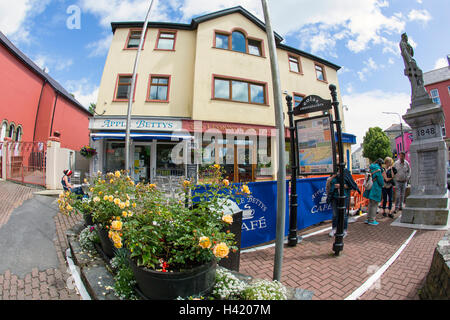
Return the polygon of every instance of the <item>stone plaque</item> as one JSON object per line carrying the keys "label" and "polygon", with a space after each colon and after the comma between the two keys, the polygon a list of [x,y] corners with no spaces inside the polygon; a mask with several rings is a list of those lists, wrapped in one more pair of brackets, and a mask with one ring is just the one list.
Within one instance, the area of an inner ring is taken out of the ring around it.
{"label": "stone plaque", "polygon": [[423,185],[431,185],[435,184],[437,179],[436,175],[437,173],[437,151],[424,151],[418,153],[419,159],[419,183]]}

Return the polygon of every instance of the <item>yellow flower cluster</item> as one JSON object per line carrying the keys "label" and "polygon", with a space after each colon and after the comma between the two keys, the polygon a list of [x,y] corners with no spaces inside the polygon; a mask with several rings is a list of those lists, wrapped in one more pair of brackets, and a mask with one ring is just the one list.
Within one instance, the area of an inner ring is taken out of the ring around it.
{"label": "yellow flower cluster", "polygon": [[123,224],[121,220],[120,222],[120,217],[117,217],[115,221],[114,219],[111,224],[109,233],[108,234],[109,238],[113,241],[115,247],[118,248],[122,248],[122,232],[121,234]]}
{"label": "yellow flower cluster", "polygon": [[250,194],[251,193],[248,186],[247,185],[243,185],[241,191],[242,189],[242,192],[246,194]]}
{"label": "yellow flower cluster", "polygon": [[232,224],[233,223],[233,219],[232,215],[224,215],[222,218],[223,221],[229,224]]}
{"label": "yellow flower cluster", "polygon": [[60,211],[61,212],[64,214],[68,215],[72,213],[73,209],[72,204],[71,206],[70,192],[68,191],[64,192],[63,192],[59,195],[59,199],[57,200]]}
{"label": "yellow flower cluster", "polygon": [[[219,242],[221,243],[215,245],[212,249],[214,255],[218,258],[224,258],[228,256],[229,252],[229,248],[226,243],[222,242]],[[210,238],[205,236],[201,236],[199,240],[199,246],[203,248],[203,249],[207,249],[211,248],[212,244]]]}

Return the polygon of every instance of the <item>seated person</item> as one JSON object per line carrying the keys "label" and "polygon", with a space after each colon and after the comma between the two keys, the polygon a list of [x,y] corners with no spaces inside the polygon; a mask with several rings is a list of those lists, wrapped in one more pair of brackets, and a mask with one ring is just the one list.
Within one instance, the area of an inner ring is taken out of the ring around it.
{"label": "seated person", "polygon": [[75,194],[84,195],[84,193],[81,187],[74,187],[70,182],[70,176],[71,176],[73,172],[70,170],[65,170],[63,171],[64,175],[62,178],[61,182],[63,186],[64,191],[69,191],[75,193]]}

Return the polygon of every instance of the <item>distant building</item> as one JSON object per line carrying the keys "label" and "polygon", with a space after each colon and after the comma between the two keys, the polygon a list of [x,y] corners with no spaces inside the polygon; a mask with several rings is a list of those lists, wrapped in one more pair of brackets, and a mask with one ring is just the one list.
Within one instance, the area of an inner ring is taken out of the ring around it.
{"label": "distant building", "polygon": [[447,119],[450,119],[450,55],[447,56],[448,65],[442,68],[437,69],[424,73],[423,75],[425,87],[434,102],[441,105],[443,109],[446,121],[445,126],[443,133],[448,148],[450,145],[450,126],[450,121]]}
{"label": "distant building", "polygon": [[0,87],[0,142],[9,137],[14,141],[41,142],[46,142],[50,136],[59,135],[61,147],[78,151],[83,145],[89,144],[89,118],[92,114],[85,108],[68,92],[56,81],[45,72],[15,46],[9,40],[4,34],[0,32],[0,64],[1,68]]}
{"label": "distant building", "polygon": [[[384,130],[384,133],[389,137],[391,146],[391,150],[393,154],[395,154],[401,151],[403,151],[407,152],[406,148],[402,145],[401,139],[402,129],[404,134],[411,133],[411,129],[408,125],[404,124],[401,126],[398,122],[397,124],[393,124],[388,128]],[[398,137],[400,137],[400,144],[397,144],[396,139]],[[406,146],[406,141],[405,144]]]}
{"label": "distant building", "polygon": [[361,143],[361,146],[353,152],[351,156],[352,160],[352,171],[355,169],[364,169],[369,167],[369,161],[368,159],[363,157],[363,148]]}
{"label": "distant building", "polygon": [[[413,134],[410,132],[404,132],[403,140],[401,134],[395,138],[395,141],[397,153],[397,156],[400,151],[405,151],[405,158],[409,163],[410,161],[410,156],[409,149],[410,151],[410,146],[413,140]],[[404,149],[401,148],[404,143]]]}

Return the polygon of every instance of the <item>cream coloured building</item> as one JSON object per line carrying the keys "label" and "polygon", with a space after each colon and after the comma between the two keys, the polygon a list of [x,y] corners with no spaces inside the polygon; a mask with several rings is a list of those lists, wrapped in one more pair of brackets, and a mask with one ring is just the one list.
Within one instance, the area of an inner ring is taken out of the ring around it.
{"label": "cream coloured building", "polygon": [[[217,142],[211,153],[203,153],[202,159],[224,164],[231,180],[243,181],[275,178],[277,169],[274,102],[268,44],[264,23],[239,6],[194,18],[190,24],[166,23],[149,23],[137,73],[136,87],[133,93],[132,126],[132,171],[136,179],[150,180],[159,175],[182,175],[186,170],[185,163],[180,164],[170,158],[173,147],[181,141],[197,150],[203,150],[213,141]],[[96,112],[102,115],[91,118],[90,127],[93,144],[99,152],[91,170],[109,171],[124,168],[124,141],[131,77],[143,22],[121,22],[112,24],[113,37],[106,61],[99,90]],[[282,90],[292,96],[296,105],[307,95],[316,95],[331,100],[328,84],[335,84],[338,89],[338,98],[342,105],[337,74],[340,67],[323,59],[281,43],[283,39],[275,33]],[[236,131],[242,129],[249,138],[234,141],[234,155],[225,149],[227,129]],[[221,132],[224,136],[216,135],[214,140],[192,143],[191,136],[200,131],[204,134],[208,132]],[[260,157],[264,152],[259,138],[267,133],[268,160]],[[288,129],[287,107],[285,104],[285,125]],[[234,156],[234,163],[226,162],[227,151],[229,158]],[[240,147],[246,151],[240,159]],[[321,113],[302,116],[312,117]],[[342,127],[345,133],[344,121]]]}

